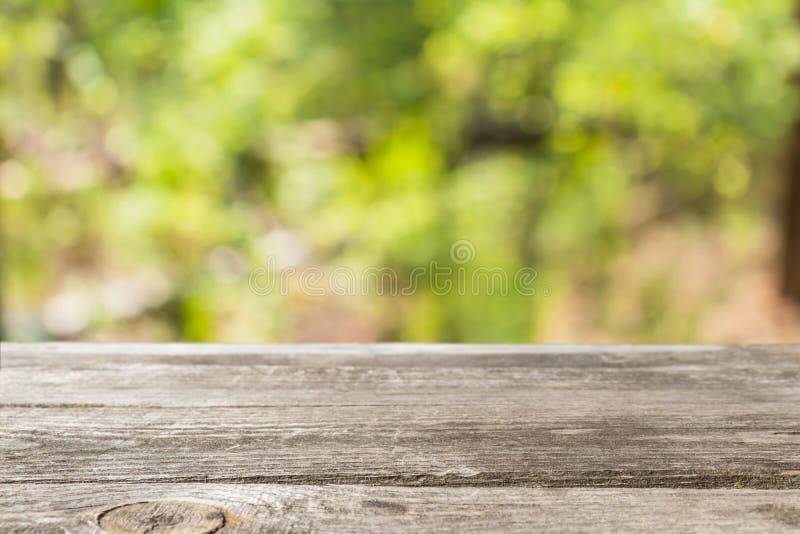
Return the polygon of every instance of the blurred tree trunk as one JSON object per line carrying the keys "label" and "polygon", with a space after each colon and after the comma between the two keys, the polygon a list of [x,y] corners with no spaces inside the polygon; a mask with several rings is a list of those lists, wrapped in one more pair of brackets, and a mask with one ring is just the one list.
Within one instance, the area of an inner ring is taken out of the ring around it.
{"label": "blurred tree trunk", "polygon": [[[800,303],[800,122],[796,122],[791,132],[788,145],[787,188],[786,192],[784,242],[783,289],[786,296]],[[800,1],[797,2],[795,16],[800,15]]]}
{"label": "blurred tree trunk", "polygon": [[789,141],[789,153],[787,173],[788,183],[785,210],[784,277],[783,287],[785,295],[794,300],[800,302],[800,124],[796,124],[791,133]]}
{"label": "blurred tree trunk", "polygon": [[[0,341],[5,341],[5,312],[3,300],[4,300],[4,284],[5,280],[4,277],[6,264],[5,263],[6,259],[5,254],[7,249],[4,239],[4,234],[5,228],[3,224],[3,215],[2,202],[0,202]],[[2,139],[0,139],[0,143],[2,143]]]}

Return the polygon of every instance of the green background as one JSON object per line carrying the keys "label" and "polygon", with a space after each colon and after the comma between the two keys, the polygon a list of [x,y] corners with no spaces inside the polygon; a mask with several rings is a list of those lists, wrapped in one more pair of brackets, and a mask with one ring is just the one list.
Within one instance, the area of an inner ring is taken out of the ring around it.
{"label": "green background", "polygon": [[[551,341],[735,341],[742,336],[778,340],[797,335],[793,315],[774,294],[785,134],[795,115],[794,90],[789,81],[800,54],[789,0],[536,0],[437,0],[30,1],[5,0],[0,10],[0,196],[2,200],[4,325],[8,339],[254,341],[378,340],[508,342]],[[536,269],[536,295],[438,295],[424,284],[411,295],[307,295],[295,285],[284,294],[256,295],[249,287],[250,272],[272,257],[283,267],[362,270],[372,266],[393,268],[401,282],[432,261],[450,264],[450,246],[468,239],[476,255],[464,268],[499,267],[511,273],[525,266]]]}

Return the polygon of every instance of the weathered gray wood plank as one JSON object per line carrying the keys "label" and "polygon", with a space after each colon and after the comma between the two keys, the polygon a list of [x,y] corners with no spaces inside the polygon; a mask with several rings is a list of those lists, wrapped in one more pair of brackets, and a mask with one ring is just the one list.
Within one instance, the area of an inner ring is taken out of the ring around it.
{"label": "weathered gray wood plank", "polygon": [[403,485],[501,485],[673,487],[800,487],[800,442],[798,407],[785,404],[780,415],[754,410],[722,414],[707,409],[699,414],[669,413],[663,409],[646,412],[620,406],[607,410],[599,398],[596,405],[583,407],[584,414],[575,413],[573,406],[544,405],[384,406],[181,408],[3,408],[2,415],[4,461],[0,482],[50,481],[171,481],[399,484]]}
{"label": "weathered gray wood plank", "polygon": [[800,378],[800,347],[723,348],[719,347],[583,347],[413,345],[273,346],[176,345],[3,344],[0,380],[2,405],[149,405],[153,406],[402,404],[428,401],[440,404],[484,403],[493,399],[523,401],[560,394],[579,399],[585,394],[608,391],[621,398],[628,394],[666,395],[681,403],[682,391],[691,390],[720,402],[763,400],[796,400]]}
{"label": "weathered gray wood plank", "polygon": [[672,365],[681,363],[740,364],[779,361],[796,364],[800,355],[800,345],[715,346],[711,345],[512,345],[426,344],[391,343],[375,344],[275,344],[269,345],[247,344],[135,343],[22,343],[0,342],[3,366],[30,366],[38,363],[48,365],[157,363],[194,365],[198,364],[217,365],[241,364],[337,366],[423,366],[427,367],[456,366],[576,366],[610,365],[625,366],[652,365],[659,362]]}
{"label": "weathered gray wood plank", "polygon": [[[793,532],[800,528],[800,491],[631,489],[439,488],[414,488],[367,486],[326,486],[203,484],[66,484],[16,484],[0,486],[0,524],[3,532],[26,533],[100,533],[98,518],[108,532],[120,532],[119,526],[128,526],[127,532],[143,532],[156,526],[223,525],[219,532],[233,533],[330,531],[335,532],[417,531],[438,532],[529,532],[534,531],[623,532],[647,531],[672,532]],[[125,507],[133,503],[150,503]]]}
{"label": "weathered gray wood plank", "polygon": [[579,347],[383,345],[344,346],[42,345],[3,344],[0,378],[0,440],[4,452],[0,482],[206,482],[468,486],[800,488],[800,350],[796,347]]}

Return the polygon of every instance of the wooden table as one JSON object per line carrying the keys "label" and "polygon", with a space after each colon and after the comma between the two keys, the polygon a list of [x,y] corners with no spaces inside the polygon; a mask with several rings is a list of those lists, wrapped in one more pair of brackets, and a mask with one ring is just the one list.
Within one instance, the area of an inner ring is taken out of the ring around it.
{"label": "wooden table", "polygon": [[399,345],[251,345],[0,344],[0,462],[0,532],[210,532],[427,530],[432,531],[608,531],[654,529],[677,531],[795,531],[800,529],[800,349],[796,346],[709,347]]}

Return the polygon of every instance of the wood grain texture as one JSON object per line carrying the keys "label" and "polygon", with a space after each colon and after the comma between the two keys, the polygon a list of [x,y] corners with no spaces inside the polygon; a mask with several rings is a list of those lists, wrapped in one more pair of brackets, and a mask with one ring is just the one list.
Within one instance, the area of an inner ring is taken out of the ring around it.
{"label": "wood grain texture", "polygon": [[149,532],[170,531],[239,532],[333,530],[531,530],[615,531],[659,528],[676,531],[789,530],[800,529],[800,346],[706,347],[402,345],[123,345],[1,343],[0,356],[0,532],[99,532]]}
{"label": "wood grain texture", "polygon": [[0,485],[0,524],[3,532],[21,534],[102,533],[98,525],[113,510],[124,510],[126,504],[141,503],[131,514],[142,512],[137,523],[130,524],[131,532],[142,525],[154,532],[171,532],[158,525],[220,524],[219,512],[225,517],[220,534],[267,532],[391,532],[395,531],[458,532],[526,532],[537,531],[604,532],[735,532],[796,532],[800,527],[800,491],[750,490],[471,488],[415,488],[368,486],[323,486],[207,484],[65,484]]}
{"label": "wood grain texture", "polygon": [[800,488],[800,352],[797,347],[685,347],[373,346],[205,346],[29,345],[7,344],[2,347],[0,426],[5,454],[0,482],[204,482],[466,486]]}
{"label": "wood grain texture", "polygon": [[214,534],[224,528],[226,521],[225,511],[218,507],[195,502],[166,500],[147,501],[127,503],[104,510],[97,515],[96,522],[100,529],[109,534]]}

